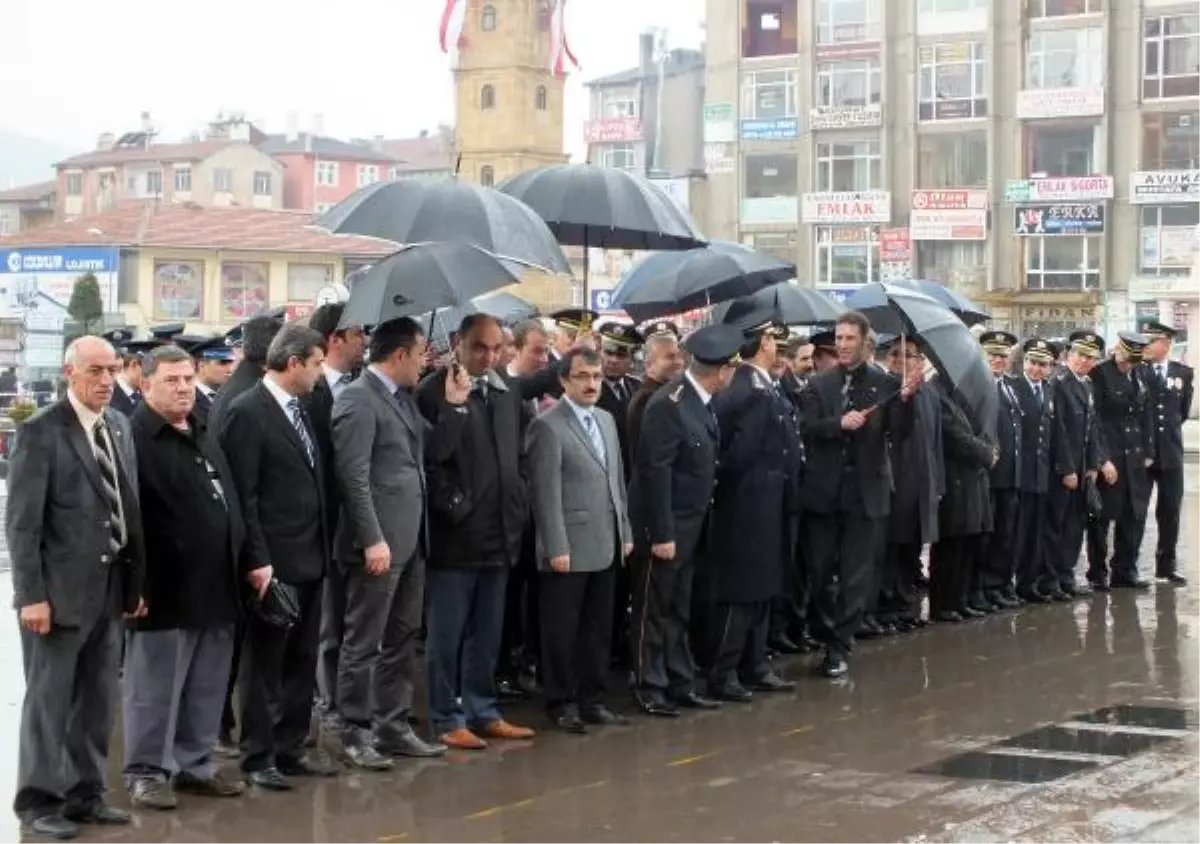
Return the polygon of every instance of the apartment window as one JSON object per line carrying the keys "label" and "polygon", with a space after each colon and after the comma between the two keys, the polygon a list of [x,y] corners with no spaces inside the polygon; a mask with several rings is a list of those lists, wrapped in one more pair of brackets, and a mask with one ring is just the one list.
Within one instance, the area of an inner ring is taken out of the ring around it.
{"label": "apartment window", "polygon": [[254,317],[266,310],[269,304],[269,264],[263,263],[235,262],[222,262],[221,267],[221,320],[240,321]]}
{"label": "apartment window", "polygon": [[83,173],[69,173],[66,178],[66,192],[68,196],[81,196],[83,192]]}
{"label": "apartment window", "polygon": [[1149,114],[1143,116],[1142,170],[1181,170],[1200,169],[1200,112],[1188,112]]}
{"label": "apartment window", "polygon": [[338,182],[338,166],[337,162],[318,162],[315,169],[316,184],[324,186],[337,186]]}
{"label": "apartment window", "polygon": [[161,170],[152,170],[145,173],[146,190],[146,194],[152,196],[157,196],[163,194],[163,175]]}
{"label": "apartment window", "polygon": [[829,44],[843,42],[872,41],[879,40],[881,33],[881,0],[817,0],[817,44]]}
{"label": "apartment window", "polygon": [[964,275],[971,276],[983,272],[982,284],[986,288],[986,272],[987,256],[986,241],[914,241],[919,278],[937,281],[949,287],[958,286],[954,283]]}
{"label": "apartment window", "polygon": [[881,163],[880,144],[878,140],[860,140],[817,144],[817,167],[816,190],[822,192],[866,191],[879,188],[881,183]]}
{"label": "apartment window", "polygon": [[793,70],[772,70],[746,73],[743,79],[742,89],[743,93],[742,112],[743,119],[764,119],[797,117],[797,73]]}
{"label": "apartment window", "polygon": [[861,60],[819,63],[817,67],[817,104],[822,107],[863,106],[880,103],[881,77],[879,62],[877,58]]}
{"label": "apartment window", "polygon": [[817,226],[816,231],[817,285],[859,285],[881,280],[878,228],[873,226]]}
{"label": "apartment window", "polygon": [[631,171],[635,166],[635,152],[633,144],[613,144],[600,148],[600,166],[616,169]]}
{"label": "apartment window", "polygon": [[1026,262],[1026,288],[1033,290],[1086,290],[1099,288],[1100,264],[1103,236],[1039,236],[1025,238]]}
{"label": "apartment window", "polygon": [[1033,125],[1026,127],[1028,173],[1052,176],[1080,176],[1093,175],[1101,172],[1098,126],[1056,126]]}
{"label": "apartment window", "polygon": [[1103,30],[1097,27],[1055,30],[1037,30],[1030,33],[1027,46],[1025,88],[1030,89],[1044,89],[1098,87],[1104,86]]}
{"label": "apartment window", "polygon": [[215,168],[213,171],[213,185],[214,191],[221,192],[231,192],[233,188],[233,171],[228,168]]}
{"label": "apartment window", "polygon": [[1098,14],[1104,11],[1104,0],[1026,0],[1026,15],[1030,19],[1060,17],[1087,14]]}
{"label": "apartment window", "polygon": [[745,159],[745,198],[798,197],[798,161],[796,155],[765,155],[747,155]]}
{"label": "apartment window", "polygon": [[1143,100],[1183,97],[1200,96],[1200,13],[1147,17],[1144,22]]}
{"label": "apartment window", "polygon": [[631,118],[637,116],[637,103],[632,97],[624,96],[604,96],[602,104],[602,113],[605,118]]}
{"label": "apartment window", "polygon": [[494,170],[492,166],[488,165],[481,166],[479,179],[481,186],[492,186],[494,183]]}
{"label": "apartment window", "polygon": [[538,85],[535,91],[535,109],[539,111],[544,111],[547,109],[548,97],[546,86]]}
{"label": "apartment window", "polygon": [[487,110],[494,108],[495,104],[495,91],[493,86],[489,84],[482,86],[480,94],[480,109]]}
{"label": "apartment window", "polygon": [[254,194],[257,196],[271,196],[272,190],[272,177],[271,173],[263,171],[255,171],[253,180]]}
{"label": "apartment window", "polygon": [[744,6],[744,27],[742,33],[742,44],[743,56],[747,58],[796,54],[798,50],[797,31],[797,3],[780,0],[739,0]]}
{"label": "apartment window", "polygon": [[1171,205],[1146,205],[1141,207],[1139,268],[1142,275],[1187,277],[1191,274],[1200,242],[1200,203],[1182,203]]}
{"label": "apartment window", "polygon": [[485,5],[481,12],[480,22],[481,30],[485,32],[490,32],[495,31],[497,19],[496,10],[494,6],[490,5]]}
{"label": "apartment window", "polygon": [[374,183],[379,181],[378,165],[359,165],[357,171],[357,184],[360,188]]}
{"label": "apartment window", "polygon": [[950,120],[987,116],[984,45],[978,42],[962,42],[923,46],[919,52],[919,119],[925,121]]}
{"label": "apartment window", "polygon": [[918,161],[917,184],[920,189],[929,189],[972,187],[988,187],[988,153],[986,131],[947,134],[941,133],[923,133],[918,136]]}
{"label": "apartment window", "polygon": [[190,192],[192,189],[192,173],[190,167],[178,167],[174,169],[174,190],[177,192]]}
{"label": "apartment window", "polygon": [[0,236],[10,235],[16,233],[16,226],[14,210],[8,207],[0,207]]}
{"label": "apartment window", "polygon": [[288,263],[288,284],[287,288],[289,301],[308,302],[314,301],[317,293],[320,289],[333,283],[333,265],[321,264],[310,264]]}

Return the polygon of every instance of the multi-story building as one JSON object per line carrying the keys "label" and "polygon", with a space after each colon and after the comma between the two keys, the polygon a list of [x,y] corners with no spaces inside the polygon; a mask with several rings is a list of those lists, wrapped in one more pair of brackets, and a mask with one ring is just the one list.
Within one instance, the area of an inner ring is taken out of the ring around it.
{"label": "multi-story building", "polygon": [[16,187],[0,192],[0,238],[13,235],[49,224],[54,221],[55,199],[55,182],[49,181]]}
{"label": "multi-story building", "polygon": [[401,161],[383,149],[384,139],[380,136],[369,142],[348,142],[310,132],[299,132],[291,134],[271,135],[258,147],[284,166],[283,187],[283,208],[315,212],[324,212],[360,188],[381,181],[399,178]]}
{"label": "multi-story building", "polygon": [[991,305],[997,326],[1056,337],[1080,326],[1112,331],[1152,312],[1184,329],[1199,330],[1200,297],[1189,274],[1196,261],[1200,215],[1200,8],[1191,0],[711,0],[707,4],[707,74],[703,132],[709,192],[709,233],[753,244],[798,262],[801,282],[838,288],[904,275],[937,279]]}
{"label": "multi-story building", "polygon": [[439,126],[435,132],[422,131],[417,137],[383,140],[382,147],[384,151],[395,158],[398,163],[392,167],[394,179],[448,178],[455,173],[455,149],[454,130],[447,126]]}
{"label": "multi-story building", "polygon": [[218,121],[210,126],[206,137],[181,143],[157,143],[149,126],[117,137],[110,133],[100,135],[95,149],[57,163],[56,216],[63,220],[105,211],[123,201],[151,199],[167,203],[191,202],[206,206],[230,206],[282,209],[284,166],[256,147],[265,137],[246,121]]}

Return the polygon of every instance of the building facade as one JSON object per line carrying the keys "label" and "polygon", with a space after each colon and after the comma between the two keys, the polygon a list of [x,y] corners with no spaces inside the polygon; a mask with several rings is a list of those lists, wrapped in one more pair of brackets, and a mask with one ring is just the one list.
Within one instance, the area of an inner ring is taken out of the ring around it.
{"label": "building facade", "polygon": [[383,137],[367,142],[357,143],[306,132],[300,132],[290,135],[271,135],[259,148],[284,166],[283,185],[283,208],[322,214],[360,188],[377,182],[399,178],[401,161],[383,150]]}
{"label": "building facade", "polygon": [[54,219],[55,207],[55,181],[25,185],[0,192],[0,239],[52,223]]}
{"label": "building facade", "polygon": [[710,0],[707,4],[707,78],[703,128],[710,236],[739,239],[797,262],[801,282],[835,289],[907,275],[936,279],[990,305],[997,326],[1058,337],[1080,326],[1111,332],[1152,311],[1183,329],[1196,330],[1200,301],[1192,274],[1200,224],[1200,8],[1186,0]]}

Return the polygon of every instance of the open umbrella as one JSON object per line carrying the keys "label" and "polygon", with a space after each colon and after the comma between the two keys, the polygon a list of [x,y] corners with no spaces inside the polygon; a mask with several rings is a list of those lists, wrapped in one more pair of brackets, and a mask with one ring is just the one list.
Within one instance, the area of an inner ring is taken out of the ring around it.
{"label": "open umbrella", "polygon": [[944,305],[928,296],[906,287],[876,283],[864,284],[845,301],[847,308],[863,312],[877,333],[919,337],[923,351],[951,389],[958,393],[975,414],[987,435],[995,440],[998,405],[994,380],[977,342],[965,324]]}
{"label": "open umbrella", "polygon": [[451,307],[462,307],[474,299],[502,287],[520,282],[506,262],[478,247],[466,243],[436,242],[416,244],[403,248],[366,270],[354,285],[340,321],[342,327],[375,325],[404,316],[416,316]]}
{"label": "open umbrella", "polygon": [[587,267],[589,247],[636,250],[674,250],[695,248],[705,243],[690,217],[663,189],[640,176],[621,170],[585,164],[560,164],[525,171],[502,182],[497,189],[529,206],[546,222],[560,244],[584,247],[583,302],[587,302]]}
{"label": "open umbrella", "polygon": [[660,252],[647,257],[622,278],[613,294],[613,306],[624,310],[639,322],[710,305],[753,294],[765,287],[795,277],[796,265],[736,243],[715,241],[700,248],[674,252]]}
{"label": "open umbrella", "polygon": [[534,211],[514,198],[496,190],[453,179],[441,180],[407,180],[374,183],[358,190],[314,221],[313,225],[333,233],[373,237],[401,244],[447,241],[465,242],[477,246],[503,258],[509,258],[555,273],[570,275],[569,265],[553,233]]}
{"label": "open umbrella", "polygon": [[815,289],[802,287],[792,281],[767,286],[751,296],[740,298],[714,309],[714,320],[746,327],[747,322],[765,313],[768,319],[790,326],[833,323],[846,309],[843,305]]}
{"label": "open umbrella", "polygon": [[895,286],[905,287],[916,290],[942,303],[964,322],[969,327],[986,322],[991,319],[991,314],[981,306],[964,296],[936,281],[920,279],[910,279],[894,282]]}
{"label": "open umbrella", "polygon": [[450,332],[455,331],[467,315],[478,313],[489,314],[505,325],[512,325],[537,314],[537,308],[519,297],[505,291],[496,291],[478,297],[461,306],[449,307],[422,315],[420,321],[432,325],[431,336],[436,334],[440,346],[448,346],[448,336]]}

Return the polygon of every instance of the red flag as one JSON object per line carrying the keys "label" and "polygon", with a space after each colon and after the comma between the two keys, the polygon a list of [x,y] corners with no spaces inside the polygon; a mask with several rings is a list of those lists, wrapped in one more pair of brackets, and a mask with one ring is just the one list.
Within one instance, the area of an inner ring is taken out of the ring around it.
{"label": "red flag", "polygon": [[451,49],[460,45],[467,4],[466,0],[445,0],[446,4],[440,21],[439,37],[441,50],[445,53],[449,53]]}

